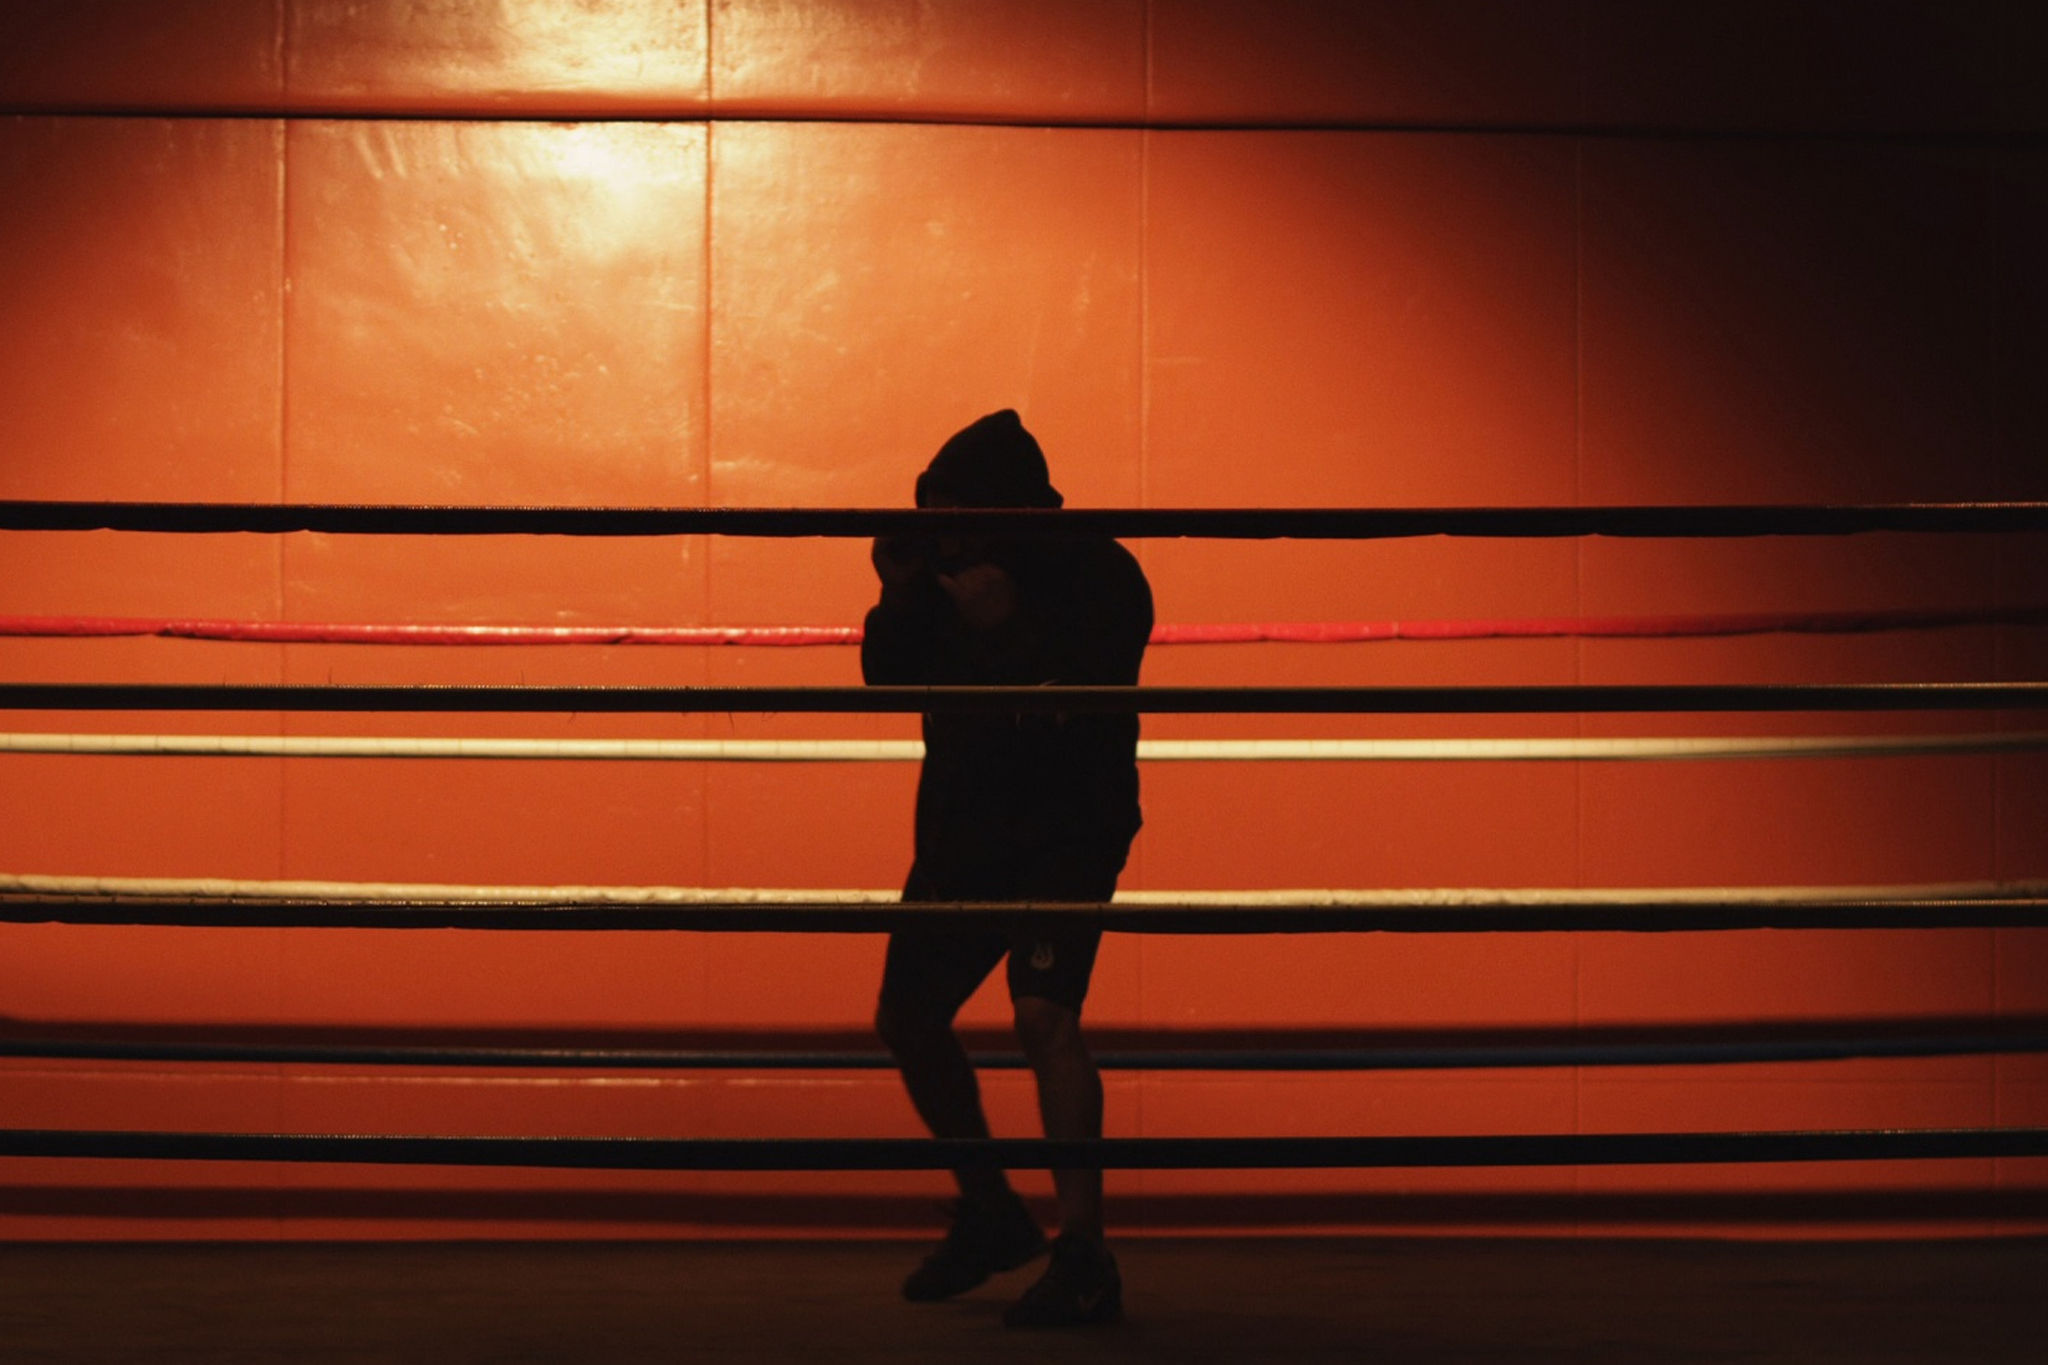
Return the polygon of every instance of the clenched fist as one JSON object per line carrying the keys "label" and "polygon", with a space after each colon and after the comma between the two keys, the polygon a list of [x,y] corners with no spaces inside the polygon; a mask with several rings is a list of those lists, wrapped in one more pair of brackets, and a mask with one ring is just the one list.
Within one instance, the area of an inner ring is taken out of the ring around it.
{"label": "clenched fist", "polygon": [[907,587],[923,568],[923,560],[902,537],[880,537],[875,540],[871,548],[871,561],[884,587],[891,590]]}

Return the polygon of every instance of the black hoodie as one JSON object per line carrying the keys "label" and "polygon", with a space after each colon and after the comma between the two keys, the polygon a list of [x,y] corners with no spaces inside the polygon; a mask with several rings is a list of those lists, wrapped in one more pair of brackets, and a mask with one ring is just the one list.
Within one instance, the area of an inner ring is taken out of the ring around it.
{"label": "black hoodie", "polygon": [[[1135,684],[1154,618],[1150,589],[1136,560],[1114,540],[1099,536],[1062,536],[970,543],[958,558],[935,564],[930,553],[898,545],[898,557],[924,562],[908,584],[886,590],[867,616],[862,654],[863,677],[870,684],[946,685]],[[1139,828],[1136,715],[927,713],[922,719],[926,753],[916,801],[916,856],[921,873],[940,882],[984,874],[1063,846],[1123,850]],[[917,481],[918,505],[1057,508],[1062,500],[1049,481],[1043,456],[1012,410],[981,418],[948,441]],[[989,630],[975,630],[963,620],[937,577],[975,561],[997,564],[1016,586],[1017,608],[1008,620]]]}

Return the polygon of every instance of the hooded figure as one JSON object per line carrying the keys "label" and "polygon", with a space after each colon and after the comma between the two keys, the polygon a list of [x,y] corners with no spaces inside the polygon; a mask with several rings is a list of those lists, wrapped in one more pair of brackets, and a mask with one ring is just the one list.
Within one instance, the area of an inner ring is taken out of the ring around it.
{"label": "hooded figure", "polygon": [[1043,453],[1014,410],[1006,409],[980,419],[949,438],[916,481],[916,506],[1003,507],[1057,509],[1064,499],[1051,484]]}
{"label": "hooded figure", "polygon": [[[946,536],[886,539],[875,547],[884,593],[867,618],[861,660],[869,684],[1134,685],[1154,618],[1149,586],[1134,558],[1113,540],[1100,536],[992,538]],[[926,750],[917,803],[914,881],[979,884],[1003,864],[1065,845],[1114,846],[1120,857],[1139,828],[1136,715],[995,714],[930,713],[922,719]],[[1060,508],[1039,445],[1011,409],[985,416],[947,440],[915,483],[918,507]]]}
{"label": "hooded figure", "polygon": [[[926,751],[916,797],[914,857],[904,901],[1102,902],[1110,898],[1139,825],[1136,714],[928,713],[922,718]],[[1083,535],[999,537],[948,534],[878,539],[872,554],[883,592],[867,618],[861,665],[867,683],[922,685],[1135,685],[1154,617],[1149,587],[1135,559],[1111,538]],[[1081,1139],[1101,1136],[1101,1079],[1080,1037],[1080,1018],[1101,932],[1057,915],[1015,930],[945,923],[890,936],[877,1020],[916,1108],[936,1137],[975,1138],[989,1135],[972,1066],[952,1028],[958,1010],[1004,958],[1019,1040],[1033,1069],[1048,1137]],[[948,1299],[1043,1252],[1044,1235],[999,1168],[975,1163],[954,1170],[962,1194],[949,1235],[902,1286],[912,1300]],[[1110,1320],[1121,1313],[1121,1280],[1103,1240],[1100,1171],[1054,1171],[1062,1228],[1044,1277],[1005,1314],[1006,1326],[1057,1326]],[[916,482],[919,507],[1059,508],[1042,451],[1012,410],[988,415],[949,438]]]}

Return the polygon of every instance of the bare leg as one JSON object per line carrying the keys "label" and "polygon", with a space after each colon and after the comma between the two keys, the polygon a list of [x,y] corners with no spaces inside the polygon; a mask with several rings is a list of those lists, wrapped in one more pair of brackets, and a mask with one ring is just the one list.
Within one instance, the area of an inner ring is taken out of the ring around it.
{"label": "bare leg", "polygon": [[[1056,1139],[1100,1138],[1103,1124],[1103,1088],[1100,1076],[1082,1038],[1077,1012],[1043,999],[1025,997],[1014,1001],[1017,1033],[1036,1078],[1040,1112],[1046,1137]],[[1052,1171],[1063,1232],[1099,1241],[1103,1231],[1102,1173],[1095,1169],[1065,1169]]]}
{"label": "bare leg", "polygon": [[[913,1105],[928,1130],[937,1138],[986,1138],[990,1135],[975,1072],[949,1023],[897,1013],[885,1000],[876,1018],[877,1029],[896,1062]],[[986,1206],[1013,1197],[1003,1170],[993,1166],[970,1166],[953,1171],[963,1199]]]}

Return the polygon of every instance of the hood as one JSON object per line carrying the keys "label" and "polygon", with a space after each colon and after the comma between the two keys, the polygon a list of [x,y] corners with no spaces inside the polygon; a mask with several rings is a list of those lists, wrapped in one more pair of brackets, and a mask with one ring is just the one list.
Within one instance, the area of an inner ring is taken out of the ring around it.
{"label": "hood", "polygon": [[916,503],[928,507],[937,495],[967,507],[1059,508],[1064,499],[1051,484],[1043,453],[1014,410],[1006,409],[980,418],[948,439],[916,481]]}

